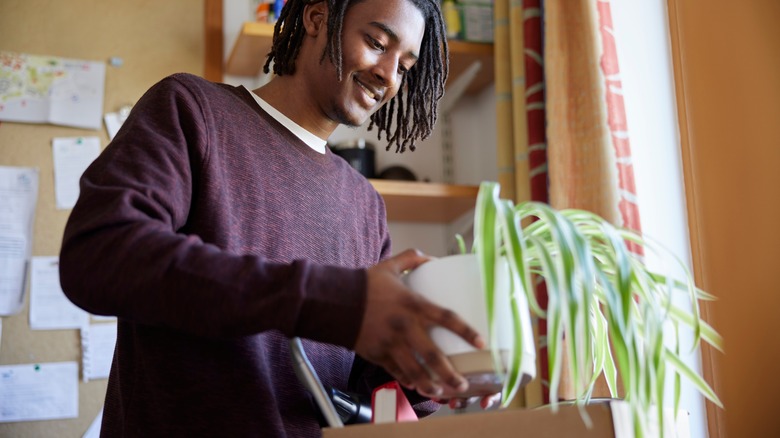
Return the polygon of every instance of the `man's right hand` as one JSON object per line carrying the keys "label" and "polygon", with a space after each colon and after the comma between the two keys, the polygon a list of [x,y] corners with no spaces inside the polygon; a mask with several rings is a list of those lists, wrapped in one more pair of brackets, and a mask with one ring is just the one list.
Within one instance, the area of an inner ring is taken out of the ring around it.
{"label": "man's right hand", "polygon": [[459,393],[468,389],[468,383],[452,366],[446,357],[431,340],[430,330],[437,325],[458,335],[479,349],[484,348],[484,342],[476,331],[450,310],[438,306],[408,288],[400,278],[405,271],[414,269],[431,258],[415,250],[408,250],[368,269],[367,302],[364,317],[354,350],[362,357],[382,367],[404,386],[430,398],[438,398],[444,393]]}

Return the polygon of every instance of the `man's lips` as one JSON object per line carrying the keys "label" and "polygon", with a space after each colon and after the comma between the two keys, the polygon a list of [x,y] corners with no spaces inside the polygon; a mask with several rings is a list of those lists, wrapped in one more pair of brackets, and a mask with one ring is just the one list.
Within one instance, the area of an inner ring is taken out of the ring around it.
{"label": "man's lips", "polygon": [[378,90],[363,83],[359,79],[355,78],[355,83],[372,99],[376,101],[380,101],[382,97],[382,93]]}

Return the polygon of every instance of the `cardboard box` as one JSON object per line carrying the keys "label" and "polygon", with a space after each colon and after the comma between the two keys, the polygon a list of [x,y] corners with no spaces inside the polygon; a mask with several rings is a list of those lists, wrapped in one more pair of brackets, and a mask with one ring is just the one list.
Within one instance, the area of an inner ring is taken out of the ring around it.
{"label": "cardboard box", "polygon": [[[594,404],[584,407],[592,422],[591,429],[586,426],[577,407],[571,406],[560,406],[557,413],[546,407],[534,409],[511,409],[428,418],[415,422],[372,425],[353,425],[338,429],[327,428],[323,430],[323,438],[356,438],[360,437],[383,438],[417,437],[462,438],[484,437],[496,438],[525,436],[529,437],[554,438],[565,437],[588,438],[631,438],[635,436],[627,405],[623,402],[612,402]],[[665,438],[688,438],[690,434],[687,413],[682,413],[675,419],[670,412],[665,418]]]}

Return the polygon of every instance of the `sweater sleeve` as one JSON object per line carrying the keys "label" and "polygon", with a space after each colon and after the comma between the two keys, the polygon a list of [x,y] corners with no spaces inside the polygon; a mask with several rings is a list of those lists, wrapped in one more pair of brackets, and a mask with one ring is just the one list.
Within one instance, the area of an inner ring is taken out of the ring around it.
{"label": "sweater sleeve", "polygon": [[80,197],[67,222],[60,255],[60,274],[63,291],[77,305],[94,314],[113,315],[142,324],[162,326],[197,335],[215,337],[247,335],[275,329],[288,336],[298,336],[351,348],[356,340],[365,306],[366,275],[364,270],[314,264],[306,260],[296,260],[289,263],[273,263],[259,256],[230,253],[191,234],[184,233],[194,201],[193,179],[198,177],[200,162],[206,159],[210,136],[208,121],[202,110],[202,95],[171,76],[151,88],[139,101],[115,139],[85,172],[80,183]]}

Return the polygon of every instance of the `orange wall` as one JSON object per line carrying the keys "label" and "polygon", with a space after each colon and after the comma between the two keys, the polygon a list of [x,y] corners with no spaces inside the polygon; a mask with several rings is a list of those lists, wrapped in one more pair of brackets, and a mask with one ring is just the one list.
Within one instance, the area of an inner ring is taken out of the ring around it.
{"label": "orange wall", "polygon": [[[668,0],[681,126],[681,133],[695,270],[701,286],[721,299],[709,308],[710,318],[725,338],[726,353],[713,355],[717,386],[726,408],[719,416],[729,437],[780,436],[780,416],[776,401],[780,394],[780,226],[780,24],[780,0],[750,0],[738,2],[723,0]],[[711,436],[724,436],[722,428],[711,429]]]}

